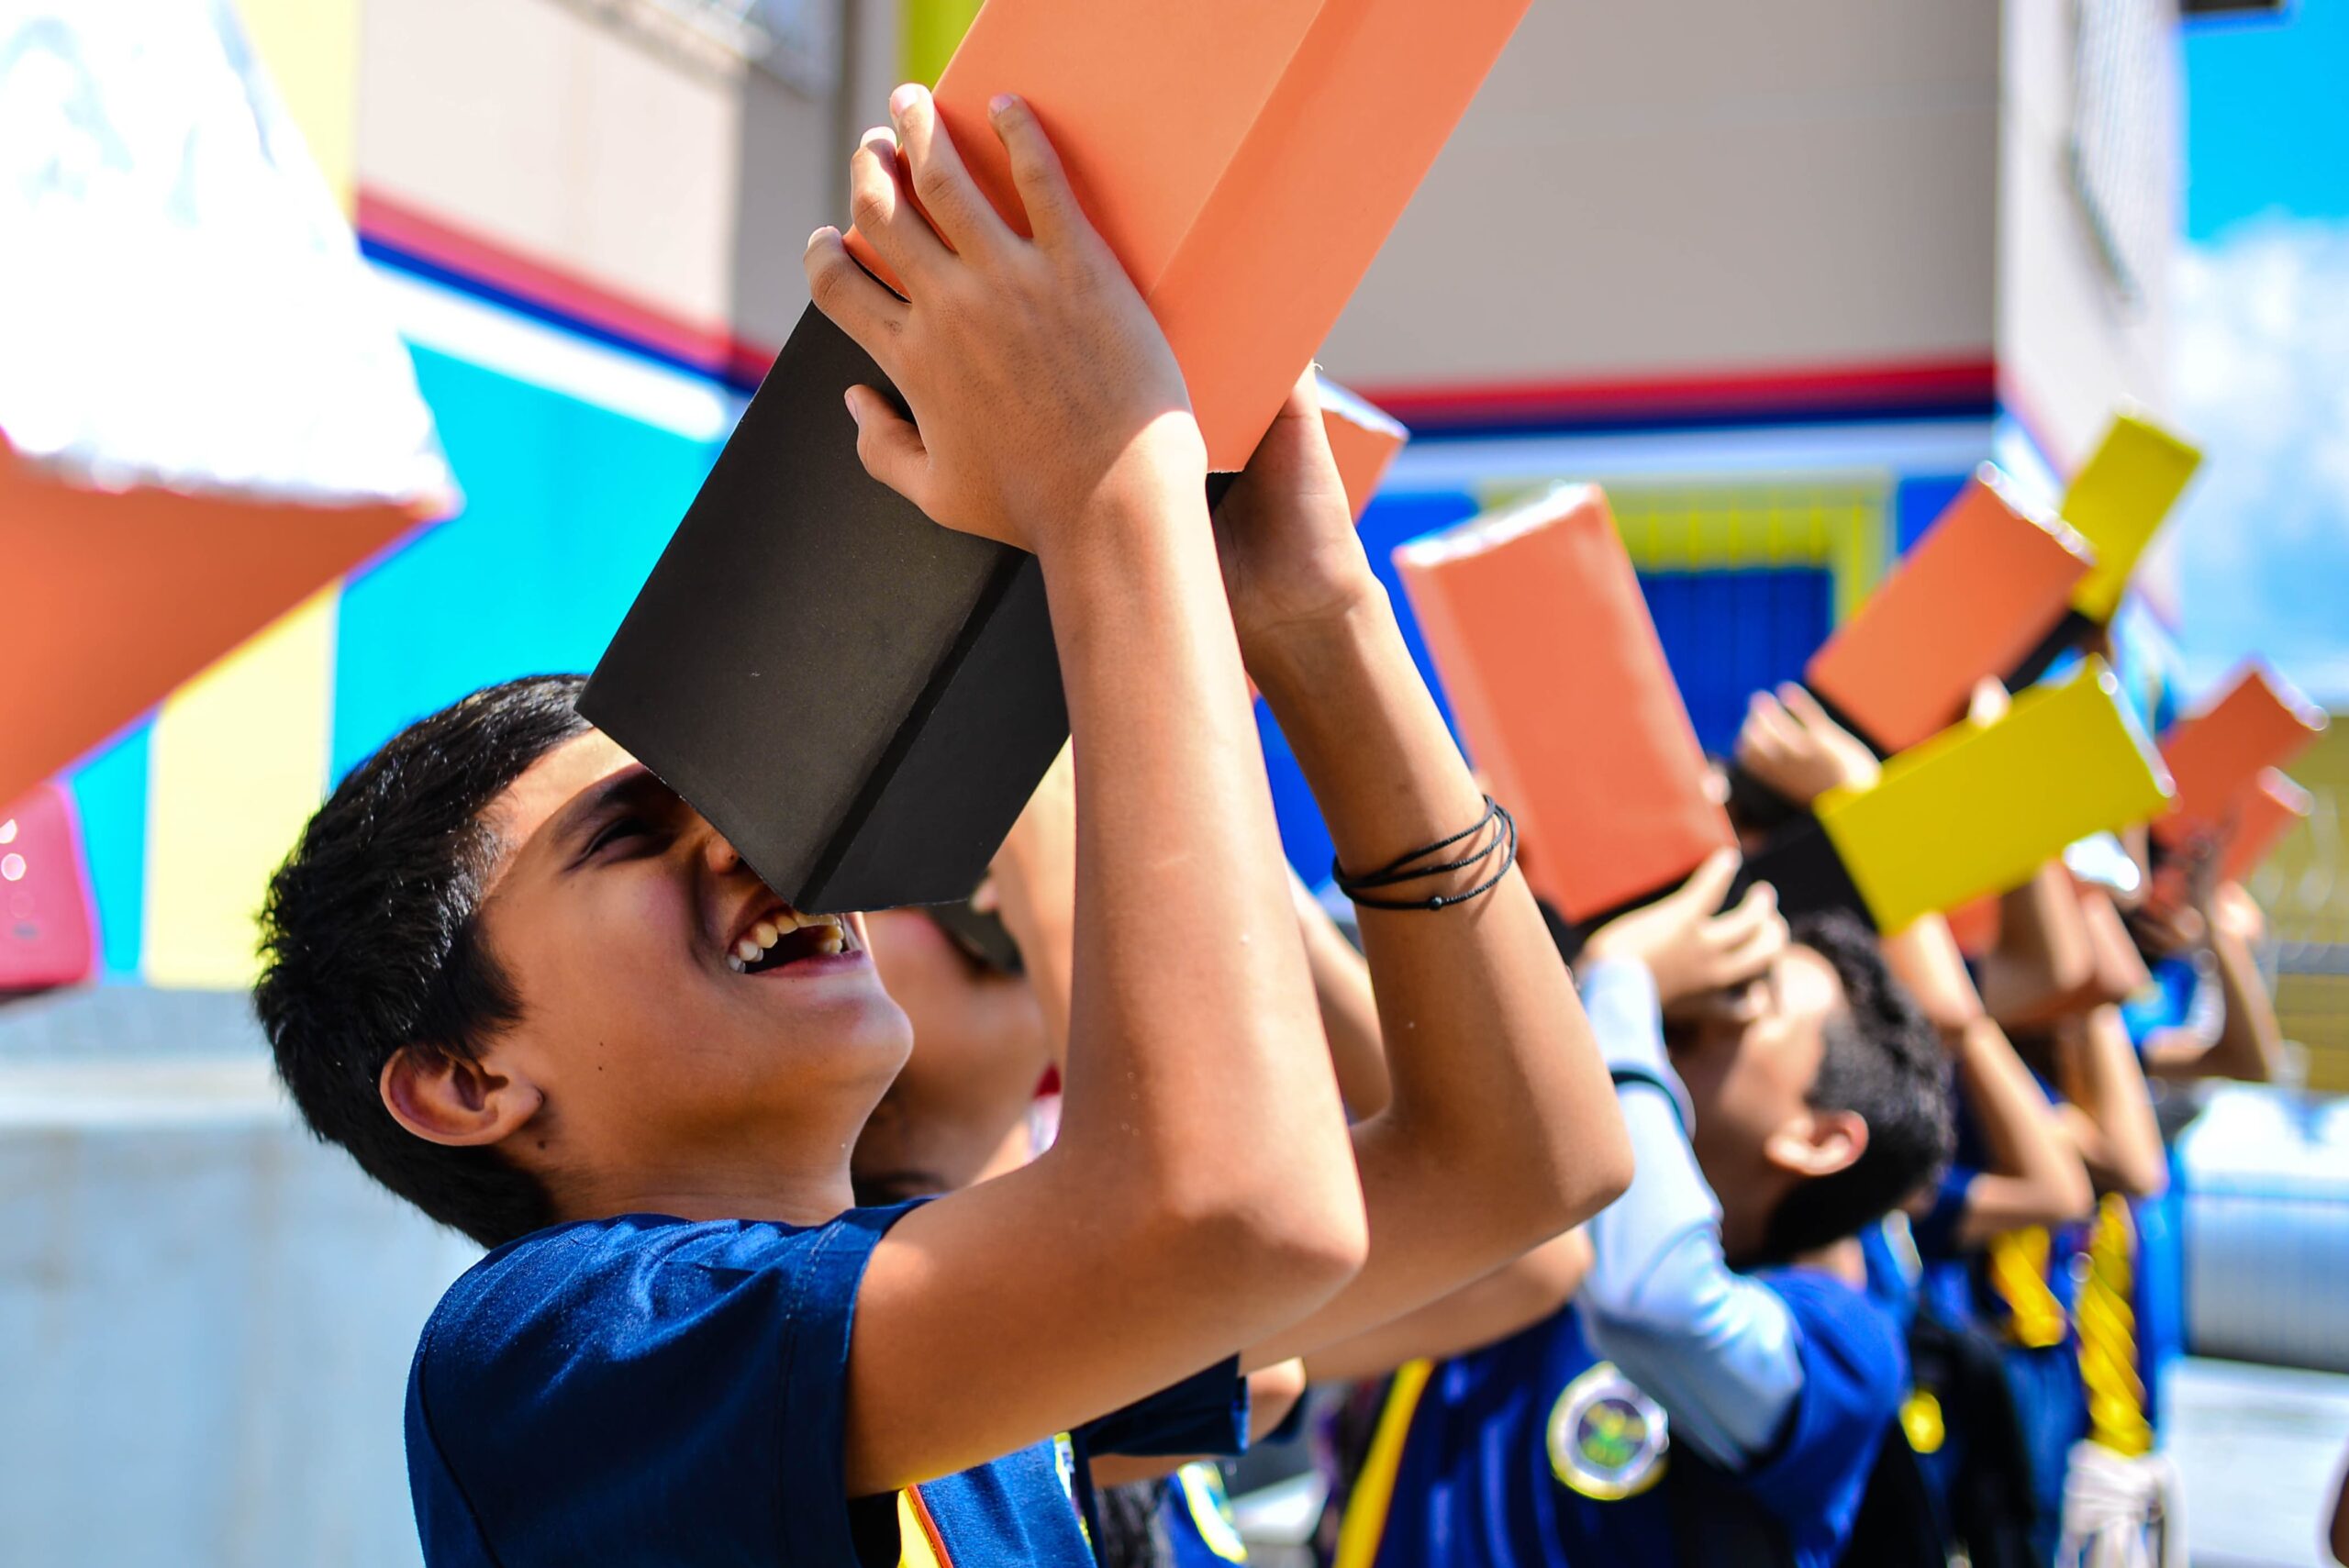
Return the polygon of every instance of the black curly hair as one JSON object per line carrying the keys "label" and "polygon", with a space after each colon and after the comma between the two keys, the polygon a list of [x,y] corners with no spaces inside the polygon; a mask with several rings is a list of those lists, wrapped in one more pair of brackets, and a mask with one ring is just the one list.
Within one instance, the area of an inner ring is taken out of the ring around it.
{"label": "black curly hair", "polygon": [[1840,980],[1848,1005],[1824,1023],[1822,1062],[1807,1097],[1813,1107],[1856,1111],[1868,1126],[1867,1144],[1859,1158],[1843,1171],[1801,1182],[1781,1200],[1766,1226],[1763,1251],[1772,1260],[1787,1259],[1849,1237],[1909,1199],[1948,1162],[1954,1142],[1948,1064],[1936,1030],[1883,962],[1877,936],[1859,918],[1841,910],[1800,916],[1790,921],[1792,940],[1825,958]]}
{"label": "black curly hair", "polygon": [[485,885],[504,848],[482,814],[530,764],[590,727],[574,707],[584,677],[544,674],[491,685],[406,728],[351,772],[309,821],[291,855],[272,879],[262,911],[262,970],[252,998],[281,1076],[314,1134],[345,1148],[369,1174],[437,1220],[492,1247],[546,1225],[552,1216],[543,1185],[489,1147],[443,1147],[408,1133],[384,1109],[378,1086],[385,1062],[404,1046],[472,1060],[483,1041],[520,1017],[516,989],[483,941],[477,920]]}

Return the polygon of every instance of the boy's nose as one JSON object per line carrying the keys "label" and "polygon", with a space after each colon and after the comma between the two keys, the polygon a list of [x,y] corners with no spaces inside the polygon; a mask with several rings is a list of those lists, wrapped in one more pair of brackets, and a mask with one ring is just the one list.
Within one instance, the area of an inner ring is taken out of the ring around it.
{"label": "boy's nose", "polygon": [[742,857],[728,839],[712,827],[708,831],[703,848],[706,862],[711,872],[721,874],[730,872],[742,864]]}

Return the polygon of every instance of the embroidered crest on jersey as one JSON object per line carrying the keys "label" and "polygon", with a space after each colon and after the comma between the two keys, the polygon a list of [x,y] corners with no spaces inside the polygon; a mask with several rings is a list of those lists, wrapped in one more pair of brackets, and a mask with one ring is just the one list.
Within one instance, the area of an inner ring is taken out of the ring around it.
{"label": "embroidered crest on jersey", "polygon": [[1553,1472],[1561,1484],[1593,1500],[1612,1501],[1637,1496],[1653,1486],[1664,1474],[1669,1439],[1664,1410],[1611,1363],[1601,1361],[1569,1383],[1552,1408],[1545,1441]]}

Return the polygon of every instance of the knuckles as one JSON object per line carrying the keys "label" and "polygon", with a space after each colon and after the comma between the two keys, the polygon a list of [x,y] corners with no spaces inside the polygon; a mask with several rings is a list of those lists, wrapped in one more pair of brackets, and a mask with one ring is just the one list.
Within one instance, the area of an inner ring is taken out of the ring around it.
{"label": "knuckles", "polygon": [[851,205],[852,219],[859,228],[868,233],[886,227],[896,216],[892,192],[888,186],[861,180],[852,189]]}
{"label": "knuckles", "polygon": [[934,158],[920,161],[912,170],[912,187],[924,205],[934,211],[960,206],[963,195],[963,183]]}

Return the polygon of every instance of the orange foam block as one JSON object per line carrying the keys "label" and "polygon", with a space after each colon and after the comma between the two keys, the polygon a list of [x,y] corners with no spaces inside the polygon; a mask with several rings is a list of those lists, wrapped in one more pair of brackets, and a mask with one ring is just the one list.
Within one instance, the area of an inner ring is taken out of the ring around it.
{"label": "orange foam block", "polygon": [[20,674],[0,685],[0,800],[13,797],[132,722],[173,690],[331,580],[377,552],[420,520],[406,508],[386,505],[328,508],[145,489],[106,494],[54,483],[0,447],[0,556],[15,586],[6,621]]}
{"label": "orange foam block", "polygon": [[1325,432],[1354,519],[1359,522],[1391,465],[1410,437],[1407,428],[1377,406],[1325,376],[1317,375],[1317,388]]}
{"label": "orange foam block", "polygon": [[2268,768],[2232,809],[2230,836],[2221,859],[2221,879],[2240,882],[2254,873],[2290,828],[2310,817],[2315,801],[2311,793],[2277,769]]}
{"label": "orange foam block", "polygon": [[1398,548],[1394,557],[1473,760],[1519,823],[1526,874],[1535,892],[1577,923],[1676,884],[1712,851],[1736,843],[1726,814],[1705,792],[1705,761],[1603,494],[1594,486],[1573,485]]}
{"label": "orange foam block", "polygon": [[1985,463],[1868,600],[1814,655],[1806,669],[1805,681],[1886,754],[1906,750],[1958,720],[1979,680],[2011,670],[2033,650],[2064,615],[2076,586],[2090,573],[2094,558],[2084,539],[2059,519],[2035,514],[2018,500],[1998,470]]}
{"label": "orange foam block", "polygon": [[2199,833],[2222,830],[2229,808],[2254,786],[2265,770],[2285,766],[2321,734],[2328,723],[2323,712],[2282,679],[2255,662],[2242,669],[2215,704],[2172,727],[2163,741],[2162,753],[2176,785],[2176,809],[2155,824],[2156,835],[2173,844]]}
{"label": "orange foam block", "polygon": [[[996,94],[1018,93],[1032,106],[1060,154],[1083,205],[1151,306],[1179,361],[1215,469],[1241,469],[1297,374],[1318,348],[1531,3],[1527,0],[988,0],[936,87],[938,109],[973,175],[1006,219],[1024,227],[1024,214],[985,106]],[[891,275],[861,236],[849,236],[860,261],[886,280]]]}

